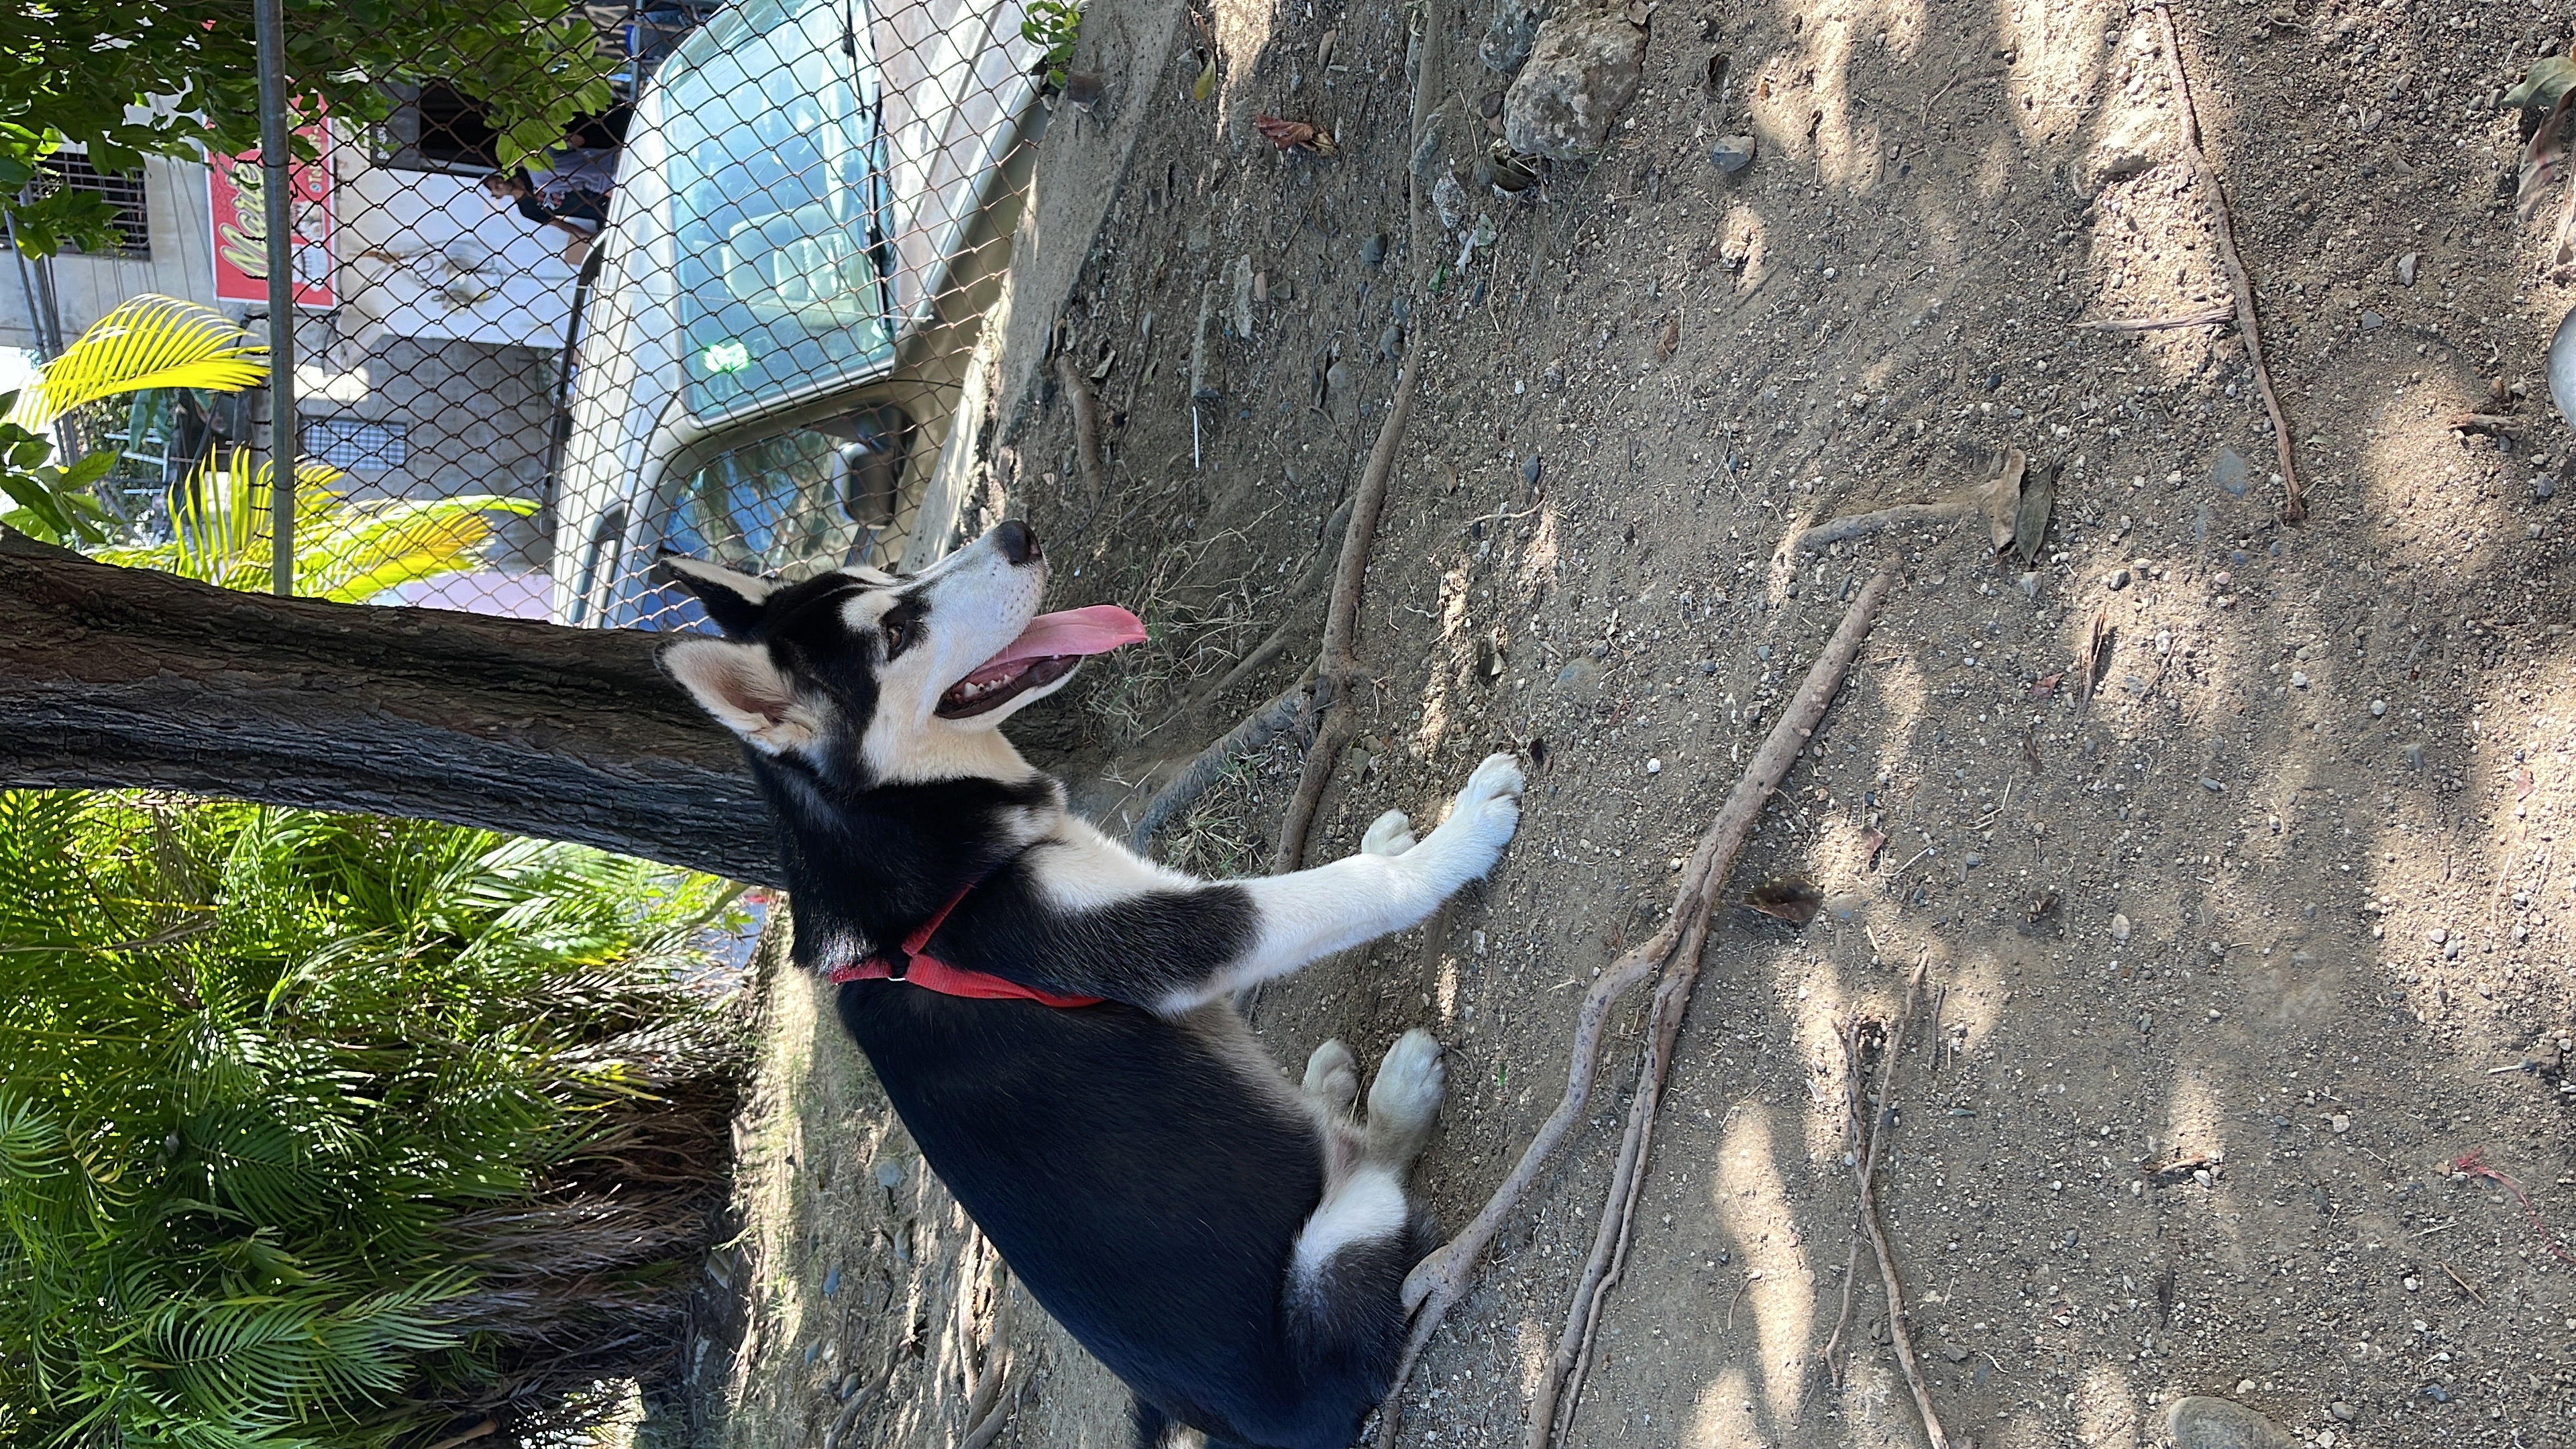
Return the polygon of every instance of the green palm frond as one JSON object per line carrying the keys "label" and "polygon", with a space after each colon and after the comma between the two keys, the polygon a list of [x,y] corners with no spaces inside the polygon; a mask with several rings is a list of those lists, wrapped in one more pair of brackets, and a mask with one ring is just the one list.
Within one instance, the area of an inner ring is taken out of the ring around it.
{"label": "green palm frond", "polygon": [[40,379],[21,393],[7,420],[31,431],[40,431],[69,409],[110,396],[159,387],[194,387],[217,391],[237,391],[265,380],[268,370],[265,347],[251,342],[241,329],[210,307],[149,293],[128,300],[94,323],[69,348],[45,366]]}
{"label": "green palm frond", "polygon": [[[295,505],[296,593],[341,602],[364,602],[398,586],[472,568],[492,533],[487,514],[532,514],[536,502],[485,494],[436,499],[349,503],[338,490],[341,470],[309,459],[297,465]],[[265,591],[271,587],[273,517],[269,501],[274,465],[238,447],[227,454],[214,454],[170,491],[168,504],[176,535],[168,544],[96,550],[93,556],[123,566],[152,568],[242,591]]]}

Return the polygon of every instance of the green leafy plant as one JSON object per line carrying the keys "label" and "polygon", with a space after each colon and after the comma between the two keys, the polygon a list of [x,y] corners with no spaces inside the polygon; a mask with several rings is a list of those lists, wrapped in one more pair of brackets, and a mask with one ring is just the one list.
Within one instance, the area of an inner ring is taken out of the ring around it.
{"label": "green leafy plant", "polygon": [[1040,76],[1044,87],[1052,93],[1063,89],[1076,51],[1083,6],[1066,0],[1029,0],[1019,29],[1024,40],[1040,48],[1042,55],[1031,72]]}
{"label": "green leafy plant", "polygon": [[674,1340],[690,1269],[709,1236],[743,1052],[724,1002],[689,984],[702,959],[691,943],[732,905],[721,883],[591,851],[424,823],[73,793],[0,792],[0,1389],[0,1440],[25,1445],[153,1444],[198,1449],[395,1449],[489,1414],[518,1429],[583,1413],[585,1385],[650,1368]]}
{"label": "green leafy plant", "polygon": [[[98,171],[127,175],[146,154],[189,160],[256,149],[258,142],[257,70],[251,8],[228,0],[53,0],[0,9],[0,206],[14,223],[20,248],[46,255],[68,243],[95,247],[113,242],[109,210],[93,191],[39,186],[44,160],[67,142],[81,144]],[[367,123],[385,120],[393,107],[389,84],[444,79],[481,104],[493,125],[501,166],[521,166],[561,140],[573,120],[612,105],[610,79],[622,62],[573,0],[288,0],[285,18],[285,71],[296,119]]]}
{"label": "green leafy plant", "polygon": [[[340,470],[307,460],[296,469],[294,546],[297,596],[362,603],[398,586],[473,567],[490,535],[489,513],[532,514],[536,502],[491,495],[350,502],[336,490]],[[124,566],[151,568],[239,590],[266,591],[273,578],[272,464],[237,448],[170,489],[169,507],[175,537],[159,545],[92,549],[94,558]]]}

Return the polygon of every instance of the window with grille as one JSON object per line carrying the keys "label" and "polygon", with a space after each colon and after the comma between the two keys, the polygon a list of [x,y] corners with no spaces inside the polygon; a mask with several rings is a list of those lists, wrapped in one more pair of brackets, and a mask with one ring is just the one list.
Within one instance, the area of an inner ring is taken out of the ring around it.
{"label": "window with grille", "polygon": [[132,175],[104,174],[98,171],[84,154],[58,151],[40,163],[43,179],[38,183],[47,192],[66,189],[99,195],[108,205],[120,241],[109,255],[135,259],[150,259],[150,233],[144,179],[140,172]]}
{"label": "window with grille", "polygon": [[404,467],[407,460],[408,423],[399,421],[369,421],[341,418],[318,418],[305,421],[302,448],[307,458],[355,473],[383,473]]}

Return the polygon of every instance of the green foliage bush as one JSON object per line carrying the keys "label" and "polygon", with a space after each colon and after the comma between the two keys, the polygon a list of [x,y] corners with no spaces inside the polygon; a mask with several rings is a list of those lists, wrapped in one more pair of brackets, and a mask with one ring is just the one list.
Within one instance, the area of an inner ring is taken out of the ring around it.
{"label": "green foliage bush", "polygon": [[693,942],[734,907],[722,883],[600,853],[433,824],[120,795],[0,791],[0,1393],[0,1443],[248,1449],[419,1444],[471,1414],[536,1424],[586,1384],[644,1370],[675,1346],[679,1303],[721,1198],[728,1115],[743,1058],[739,1030]]}

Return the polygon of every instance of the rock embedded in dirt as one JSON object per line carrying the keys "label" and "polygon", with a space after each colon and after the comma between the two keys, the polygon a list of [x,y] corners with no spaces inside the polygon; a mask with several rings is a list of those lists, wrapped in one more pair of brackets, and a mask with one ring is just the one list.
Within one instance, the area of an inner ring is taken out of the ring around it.
{"label": "rock embedded in dirt", "polygon": [[2124,589],[2132,581],[2129,569],[2121,568],[2110,572],[2103,580],[2105,587],[2113,592]]}
{"label": "rock embedded in dirt", "polygon": [[2412,288],[2417,277],[2419,262],[2419,254],[2410,252],[2397,258],[2394,264],[2394,274],[2399,285]]}
{"label": "rock embedded in dirt", "polygon": [[1442,172],[1433,188],[1433,201],[1442,225],[1447,230],[1453,232],[1460,230],[1466,223],[1469,201],[1465,188],[1458,182],[1454,175]]}
{"label": "rock embedded in dirt", "polygon": [[1540,30],[1546,7],[1535,0],[1496,0],[1487,35],[1479,47],[1479,58],[1488,69],[1499,74],[1510,75],[1529,58]]}
{"label": "rock embedded in dirt", "polygon": [[2130,939],[2133,929],[2130,919],[2123,914],[2115,913],[2111,918],[2110,929],[2115,941],[2123,945]]}
{"label": "rock embedded in dirt", "polygon": [[2349,1402],[2338,1400],[2330,1404],[2329,1409],[2331,1416],[2340,1422],[2353,1422],[2357,1417],[2357,1409]]}
{"label": "rock embedded in dirt", "polygon": [[1587,159],[1605,150],[1616,115],[1634,99],[1642,83],[1646,33],[1620,12],[1584,9],[1550,17],[1540,25],[1529,57],[1507,93],[1503,118],[1505,139],[1516,152],[1563,161]]}
{"label": "rock embedded in dirt", "polygon": [[1361,262],[1368,267],[1375,268],[1383,265],[1388,251],[1389,240],[1386,233],[1378,232],[1369,235],[1362,240],[1359,254]]}
{"label": "rock embedded in dirt", "polygon": [[1720,138],[1710,153],[1711,161],[1723,172],[1731,174],[1741,171],[1751,164],[1758,149],[1756,138],[1749,135],[1731,135]]}
{"label": "rock embedded in dirt", "polygon": [[2177,1399],[2166,1411],[2167,1430],[2177,1449],[2299,1449],[2299,1441],[2270,1419],[2233,1401],[2203,1395]]}

